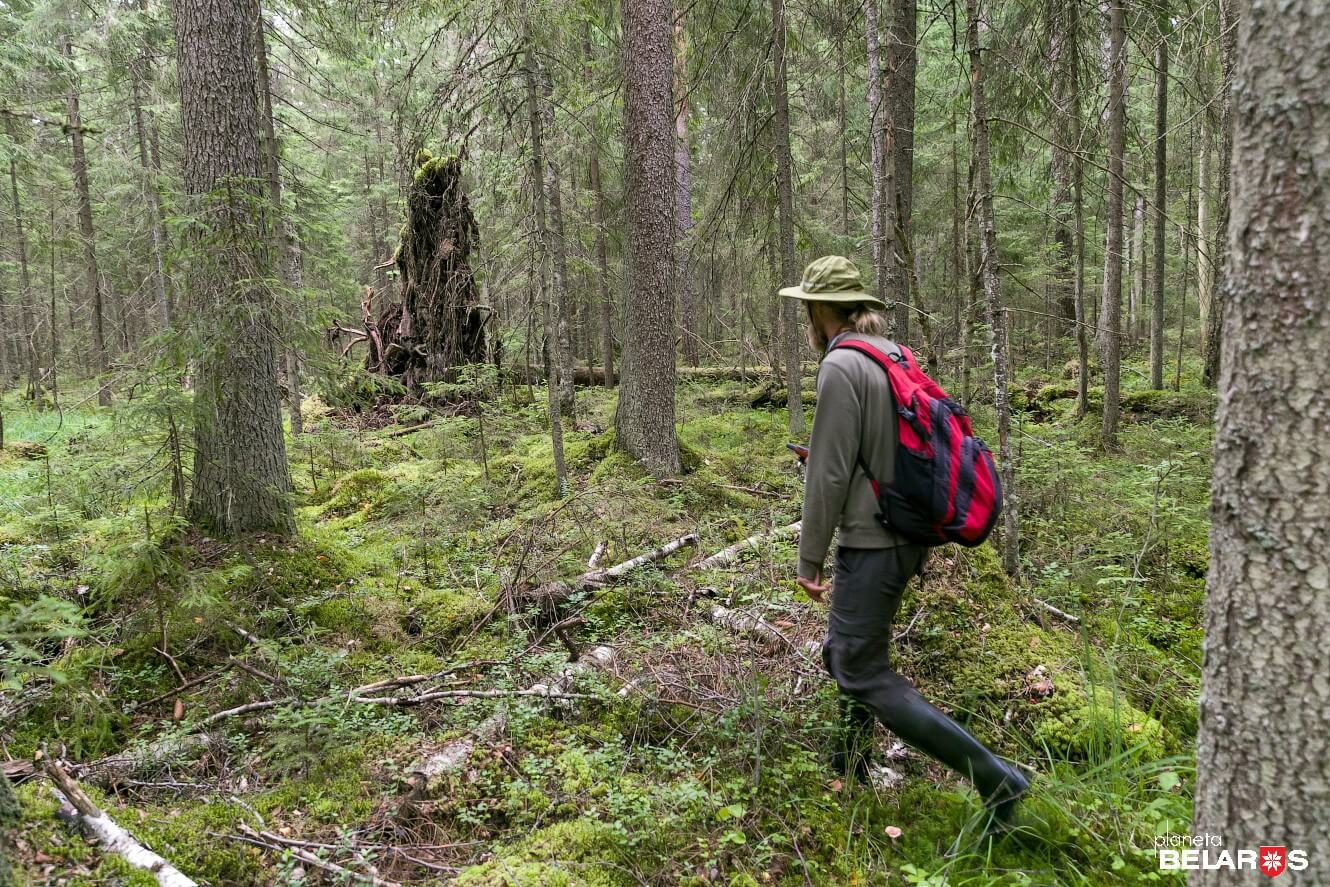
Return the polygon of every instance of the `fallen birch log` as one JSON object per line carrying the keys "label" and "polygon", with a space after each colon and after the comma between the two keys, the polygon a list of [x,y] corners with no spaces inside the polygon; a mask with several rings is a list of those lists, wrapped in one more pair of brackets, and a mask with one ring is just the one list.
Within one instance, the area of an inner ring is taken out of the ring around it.
{"label": "fallen birch log", "polygon": [[1030,599],[1044,609],[1056,616],[1074,624],[1079,624],[1081,620],[1076,616],[1066,612],[1039,598],[1035,597]]}
{"label": "fallen birch log", "polygon": [[660,560],[685,546],[698,544],[701,538],[696,534],[688,533],[653,550],[603,570],[591,570],[583,574],[577,583],[584,586],[599,584],[617,579],[648,563]]}
{"label": "fallen birch log", "polygon": [[785,647],[813,663],[820,664],[821,643],[815,641],[809,641],[801,645],[795,644],[781,630],[761,616],[750,612],[729,609],[718,604],[712,607],[710,614],[712,622],[737,633],[752,637],[760,641]]}
{"label": "fallen birch log", "polygon": [[58,815],[67,822],[77,824],[89,836],[96,839],[105,850],[119,854],[132,866],[153,873],[161,887],[197,887],[197,882],[182,873],[161,856],[145,847],[94,804],[82,789],[54,759],[48,759],[42,768],[55,785],[53,792],[62,805]]}
{"label": "fallen birch log", "polygon": [[751,536],[709,556],[692,567],[693,571],[716,569],[737,562],[746,551],[756,549],[765,541],[774,541],[790,537],[797,537],[801,529],[801,520],[788,525]]}

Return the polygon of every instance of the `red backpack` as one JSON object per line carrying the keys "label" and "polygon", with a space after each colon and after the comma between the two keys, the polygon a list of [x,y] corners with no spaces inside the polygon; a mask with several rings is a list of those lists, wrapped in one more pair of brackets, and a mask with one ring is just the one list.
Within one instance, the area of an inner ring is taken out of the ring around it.
{"label": "red backpack", "polygon": [[898,345],[899,353],[888,355],[865,341],[850,339],[836,343],[833,347],[857,350],[874,360],[887,374],[897,412],[898,442],[895,460],[895,482],[881,487],[860,454],[858,463],[871,483],[881,510],[876,516],[883,527],[919,545],[934,546],[952,542],[972,548],[984,542],[997,521],[1003,503],[999,474],[989,448],[974,435],[968,415],[938,384],[921,370],[909,348]]}

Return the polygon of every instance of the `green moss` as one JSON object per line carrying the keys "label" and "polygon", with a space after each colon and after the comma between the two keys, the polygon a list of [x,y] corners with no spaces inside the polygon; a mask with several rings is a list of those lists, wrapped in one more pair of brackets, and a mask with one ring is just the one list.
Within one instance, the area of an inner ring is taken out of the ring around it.
{"label": "green moss", "polygon": [[474,590],[431,589],[421,591],[416,597],[412,605],[411,613],[419,627],[422,636],[435,641],[449,640],[467,632],[491,611],[494,603]]}
{"label": "green moss", "polygon": [[329,491],[327,500],[323,502],[322,513],[329,516],[344,516],[357,511],[368,511],[383,503],[391,491],[392,479],[384,472],[370,467],[350,472],[339,478]]}
{"label": "green moss", "polygon": [[636,883],[624,870],[625,863],[622,836],[607,824],[587,818],[556,823],[542,829],[510,848],[499,848],[493,861],[465,869],[454,883],[459,887],[623,887]]}
{"label": "green moss", "polygon": [[1133,706],[1123,697],[1104,687],[1093,686],[1083,691],[1078,688],[1059,689],[1044,705],[1046,715],[1035,727],[1032,738],[1053,752],[1073,759],[1100,760],[1126,751],[1142,760],[1158,760],[1165,756],[1169,740],[1161,723]]}

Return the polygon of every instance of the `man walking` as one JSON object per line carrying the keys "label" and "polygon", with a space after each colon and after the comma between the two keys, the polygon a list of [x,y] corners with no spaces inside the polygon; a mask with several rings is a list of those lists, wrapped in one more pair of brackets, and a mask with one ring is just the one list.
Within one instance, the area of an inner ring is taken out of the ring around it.
{"label": "man walking", "polygon": [[1004,828],[1030,783],[1017,767],[994,754],[953,719],[927,702],[890,664],[892,626],[907,582],[921,571],[928,549],[910,542],[878,523],[878,499],[863,466],[885,487],[893,482],[896,467],[897,421],[889,380],[877,362],[855,349],[834,347],[847,339],[861,339],[887,355],[901,352],[886,336],[885,303],[865,291],[856,265],[842,256],[826,256],[807,265],[800,285],[779,290],[782,296],[803,300],[807,308],[809,341],[824,354],[817,377],[817,408],[810,441],[798,565],[798,585],[818,603],[832,587],[822,579],[825,558],[834,530],[841,528],[822,659],[841,692],[842,733],[833,753],[833,767],[866,781],[874,717],[905,742],[973,781],[997,829]]}

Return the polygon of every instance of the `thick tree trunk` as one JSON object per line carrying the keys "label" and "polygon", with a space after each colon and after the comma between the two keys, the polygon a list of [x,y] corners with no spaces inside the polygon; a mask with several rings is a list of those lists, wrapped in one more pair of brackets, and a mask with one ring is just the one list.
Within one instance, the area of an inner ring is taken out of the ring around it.
{"label": "thick tree trunk", "polygon": [[1126,82],[1124,0],[1109,0],[1109,125],[1108,146],[1109,156],[1107,189],[1105,272],[1101,309],[1103,348],[1104,395],[1101,438],[1104,449],[1117,448],[1117,432],[1120,415],[1121,306],[1123,255],[1123,218],[1125,131],[1125,100]]}
{"label": "thick tree trunk", "polygon": [[1231,159],[1233,144],[1233,91],[1238,23],[1236,0],[1219,0],[1221,73],[1217,195],[1215,218],[1214,299],[1207,323],[1202,332],[1203,384],[1213,388],[1218,382],[1220,354],[1224,324],[1223,311],[1227,292],[1225,277],[1229,263],[1229,223],[1232,170]]}
{"label": "thick tree trunk", "polygon": [[271,233],[260,150],[256,32],[257,3],[214,0],[177,0],[174,8],[183,124],[183,178],[195,227],[190,289],[201,340],[195,390],[195,457],[189,510],[192,521],[220,535],[269,530],[286,536],[295,530],[289,494],[291,489],[280,415],[281,394],[277,384],[277,340],[273,292],[264,282],[272,272]]}
{"label": "thick tree trunk", "polygon": [[676,18],[674,28],[674,63],[675,121],[676,254],[677,268],[676,274],[683,359],[688,366],[697,366],[699,362],[699,349],[697,325],[696,289],[692,266],[690,233],[692,225],[692,204],[689,136],[687,123],[689,112],[685,29],[682,10]]}
{"label": "thick tree trunk", "polygon": [[898,295],[894,307],[896,336],[903,341],[908,340],[912,290],[910,282],[912,271],[906,258],[914,255],[912,244],[912,209],[915,97],[917,61],[916,40],[917,16],[917,0],[891,0],[893,9],[888,35],[889,45],[889,94],[891,135],[892,203],[892,225],[890,241],[895,247],[889,270],[892,291]]}
{"label": "thick tree trunk", "polygon": [[[778,228],[782,286],[792,286],[799,282],[794,239],[792,166],[787,87],[786,54],[786,26],[784,0],[771,0],[773,39],[774,130],[777,174],[777,192],[779,212]],[[798,317],[799,305],[793,300],[782,299],[782,312],[784,316],[784,340],[789,422],[789,431],[796,439],[804,433],[805,422],[803,417],[801,366],[801,328]]]}
{"label": "thick tree trunk", "polygon": [[[103,407],[111,403],[111,391],[107,374],[109,362],[105,333],[105,309],[104,290],[98,265],[89,181],[80,109],[79,89],[72,79],[67,98],[68,127],[72,145],[73,172],[84,261],[84,289],[91,299],[93,348],[96,370],[99,375],[98,401]],[[72,67],[73,63],[72,41],[67,34],[62,41],[62,53]]]}
{"label": "thick tree trunk", "polygon": [[1167,13],[1165,8],[1160,10],[1161,24],[1156,54],[1155,118],[1153,204],[1152,210],[1153,240],[1150,345],[1150,387],[1157,390],[1163,388],[1164,339],[1165,227],[1167,223],[1166,205],[1167,195],[1166,185],[1167,175],[1166,151],[1167,147],[1167,114],[1169,51],[1167,41]]}
{"label": "thick tree trunk", "polygon": [[[1324,85],[1330,70],[1330,5],[1280,4],[1257,0],[1245,6],[1238,43],[1234,98],[1232,218],[1224,298],[1219,407],[1216,430],[1204,661],[1199,724],[1194,832],[1223,835],[1226,849],[1279,845],[1306,853],[1307,869],[1294,873],[1295,883],[1330,884],[1330,772],[1330,647],[1330,435],[1330,361],[1330,304],[1324,289],[1330,277],[1330,251],[1310,246],[1330,242],[1330,167],[1323,162],[1330,145],[1330,96]],[[1191,873],[1193,887],[1233,883],[1233,876],[1220,869]]]}
{"label": "thick tree trunk", "polygon": [[1004,570],[1013,577],[1019,572],[1018,499],[1016,487],[1014,457],[1010,439],[1009,362],[1005,315],[1001,303],[998,269],[999,260],[993,206],[993,192],[985,84],[980,42],[980,0],[967,0],[967,46],[970,63],[972,150],[975,175],[975,216],[978,229],[979,271],[983,286],[993,362],[1000,470],[1004,496],[1002,548]]}
{"label": "thick tree trunk", "polygon": [[628,275],[630,288],[624,325],[625,349],[619,398],[615,418],[616,443],[658,477],[678,474],[681,465],[675,426],[675,391],[673,215],[675,192],[673,146],[674,139],[671,70],[672,9],[669,0],[622,0],[624,67],[625,204],[628,224]]}

